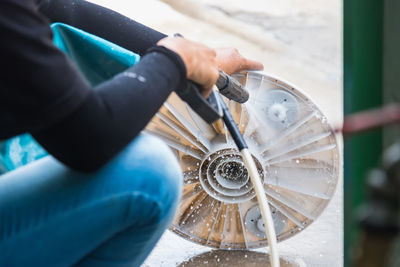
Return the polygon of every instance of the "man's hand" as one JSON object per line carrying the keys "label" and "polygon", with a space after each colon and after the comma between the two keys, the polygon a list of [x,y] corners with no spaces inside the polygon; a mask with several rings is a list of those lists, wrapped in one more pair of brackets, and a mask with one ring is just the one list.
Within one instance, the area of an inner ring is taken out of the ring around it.
{"label": "man's hand", "polygon": [[186,67],[188,79],[198,84],[203,88],[200,88],[202,94],[207,98],[211,92],[212,88],[219,76],[218,69],[222,70],[229,75],[244,70],[262,70],[263,66],[262,63],[245,58],[239,53],[237,49],[233,48],[212,49],[202,44],[179,37],[167,37],[160,40],[157,45],[163,46],[177,53],[182,59]]}
{"label": "man's hand", "polygon": [[221,49],[216,49],[217,59],[218,68],[222,70],[229,75],[245,70],[263,70],[263,64],[257,61],[251,60],[246,58],[242,56],[236,48],[219,48]]}
{"label": "man's hand", "polygon": [[167,37],[160,40],[157,45],[163,46],[177,53],[182,59],[186,67],[187,74],[187,78],[203,87],[200,89],[202,94],[207,98],[211,92],[212,88],[219,76],[215,50],[208,47],[202,44],[198,43],[179,37]]}

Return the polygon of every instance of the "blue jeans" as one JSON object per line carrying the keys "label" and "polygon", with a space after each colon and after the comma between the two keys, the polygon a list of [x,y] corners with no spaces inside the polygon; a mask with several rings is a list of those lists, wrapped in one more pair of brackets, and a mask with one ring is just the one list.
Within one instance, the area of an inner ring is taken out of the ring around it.
{"label": "blue jeans", "polygon": [[182,180],[180,167],[173,154],[166,145],[154,137],[143,135],[137,138],[109,163],[96,173],[84,174],[68,169],[51,157],[47,157],[0,176],[0,266],[8,267],[17,266],[139,266],[146,258],[172,220],[181,194]]}

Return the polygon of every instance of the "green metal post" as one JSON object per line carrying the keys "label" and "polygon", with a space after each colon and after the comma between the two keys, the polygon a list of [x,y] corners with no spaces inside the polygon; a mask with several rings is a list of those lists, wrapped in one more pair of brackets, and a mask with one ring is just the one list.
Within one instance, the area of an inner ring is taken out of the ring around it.
{"label": "green metal post", "polygon": [[[344,0],[344,7],[344,115],[382,105],[382,64],[383,0]],[[365,177],[367,171],[378,164],[382,150],[382,134],[380,130],[360,135],[345,140],[344,153],[344,234],[344,262],[345,266],[351,266],[354,249],[356,245],[357,235],[356,213],[358,208],[364,201]]]}

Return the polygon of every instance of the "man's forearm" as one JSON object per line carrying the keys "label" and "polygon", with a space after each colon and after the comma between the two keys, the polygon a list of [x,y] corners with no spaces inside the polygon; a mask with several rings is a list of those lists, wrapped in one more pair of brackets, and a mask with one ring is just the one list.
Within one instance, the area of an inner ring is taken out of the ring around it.
{"label": "man's forearm", "polygon": [[39,11],[52,22],[62,22],[81,29],[110,41],[141,55],[150,47],[156,44],[158,41],[166,36],[159,32],[141,24],[116,12],[98,5],[82,0],[41,0],[39,6]]}
{"label": "man's forearm", "polygon": [[44,148],[57,159],[73,169],[81,171],[94,171],[102,166],[120,151],[140,133],[175,88],[181,86],[186,76],[183,62],[171,51],[160,48],[158,52],[150,52],[143,56],[141,63],[134,66],[114,77],[96,86],[89,94],[79,108],[66,117],[44,128],[30,131],[31,133]]}

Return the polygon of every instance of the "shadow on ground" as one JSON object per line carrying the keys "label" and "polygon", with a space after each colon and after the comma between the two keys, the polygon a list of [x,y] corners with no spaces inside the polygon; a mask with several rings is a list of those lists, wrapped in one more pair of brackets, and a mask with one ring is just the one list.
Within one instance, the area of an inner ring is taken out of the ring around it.
{"label": "shadow on ground", "polygon": [[[244,267],[264,267],[269,266],[269,258],[268,254],[258,252],[250,251],[240,251],[218,250],[213,250],[196,256],[178,265],[178,267],[196,267],[201,266],[214,267],[233,267],[237,266]],[[280,267],[296,267],[300,265],[295,264],[281,258],[280,263]]]}

